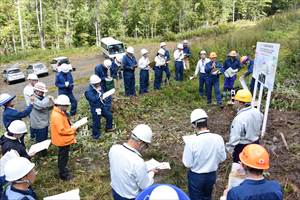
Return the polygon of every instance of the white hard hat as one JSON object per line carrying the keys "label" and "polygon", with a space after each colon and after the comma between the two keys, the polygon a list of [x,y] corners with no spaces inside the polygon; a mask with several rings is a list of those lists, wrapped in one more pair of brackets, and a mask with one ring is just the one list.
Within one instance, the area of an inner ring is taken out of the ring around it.
{"label": "white hard hat", "polygon": [[37,82],[34,86],[34,90],[40,91],[45,93],[49,91],[46,89],[46,85],[42,82]]}
{"label": "white hard hat", "polygon": [[203,50],[199,53],[202,54],[207,54],[205,50]]}
{"label": "white hard hat", "polygon": [[167,185],[160,185],[153,190],[150,195],[149,200],[179,200],[179,197],[176,191],[176,190],[171,187]]}
{"label": "white hard hat", "polygon": [[57,105],[63,105],[67,106],[71,105],[71,103],[68,96],[61,94],[63,95],[60,95],[56,98],[55,103]]}
{"label": "white hard hat", "polygon": [[183,44],[187,44],[188,42],[188,40],[184,40],[183,43]]}
{"label": "white hard hat", "polygon": [[0,96],[0,106],[1,106],[12,100],[16,97],[15,95],[13,96],[9,95],[11,94],[6,93],[2,93]]}
{"label": "white hard hat", "polygon": [[112,61],[109,59],[105,59],[103,63],[106,68],[110,68],[112,64]]}
{"label": "white hard hat", "polygon": [[147,125],[143,124],[140,124],[138,125],[134,128],[132,132],[133,136],[134,136],[140,140],[142,140],[142,141],[147,143],[151,143],[152,139],[152,135],[153,135],[151,128]]}
{"label": "white hard hat", "polygon": [[101,80],[98,75],[93,74],[93,75],[90,76],[90,84],[96,84],[101,82]]}
{"label": "white hard hat", "polygon": [[165,55],[165,50],[161,48],[158,50],[158,52],[159,54],[164,55]]}
{"label": "white hard hat", "polygon": [[4,169],[4,172],[6,180],[10,182],[19,180],[25,176],[34,168],[35,164],[29,161],[27,158],[23,157],[15,157],[8,161],[7,162]]}
{"label": "white hard hat", "polygon": [[24,122],[20,120],[15,120],[11,122],[8,128],[8,130],[10,133],[17,134],[25,134],[27,132],[27,128],[25,122]]}
{"label": "white hard hat", "polygon": [[130,47],[127,47],[126,52],[129,53],[134,54],[134,48],[132,46],[128,46]]}
{"label": "white hard hat", "polygon": [[116,59],[120,64],[122,62],[123,56],[124,55],[118,55],[117,54]]}
{"label": "white hard hat", "polygon": [[190,117],[191,121],[191,123],[198,121],[198,122],[202,121],[206,121],[208,117],[207,113],[202,109],[197,109],[193,110]]}
{"label": "white hard hat", "polygon": [[148,50],[143,48],[142,50],[141,48],[141,55],[143,55],[149,52],[148,51]]}
{"label": "white hard hat", "polygon": [[38,76],[34,73],[30,73],[32,74],[28,74],[27,79],[28,80],[38,80]]}
{"label": "white hard hat", "polygon": [[68,73],[70,70],[70,66],[68,64],[64,63],[62,64],[61,64],[59,68],[60,68],[60,71],[64,73]]}
{"label": "white hard hat", "polygon": [[160,48],[161,47],[168,45],[164,42],[161,42],[160,44]]}
{"label": "white hard hat", "polygon": [[178,49],[183,49],[183,44],[181,43],[180,42],[177,46]]}

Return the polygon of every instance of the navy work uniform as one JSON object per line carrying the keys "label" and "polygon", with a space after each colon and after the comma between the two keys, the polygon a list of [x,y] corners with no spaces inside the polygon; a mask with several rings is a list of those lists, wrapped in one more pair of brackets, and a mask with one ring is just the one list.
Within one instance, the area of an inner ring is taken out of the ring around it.
{"label": "navy work uniform", "polygon": [[137,66],[137,62],[134,56],[132,54],[132,57],[127,54],[125,55],[124,56],[122,61],[123,67],[123,75],[125,91],[125,95],[128,96],[136,96],[135,83],[135,69]]}

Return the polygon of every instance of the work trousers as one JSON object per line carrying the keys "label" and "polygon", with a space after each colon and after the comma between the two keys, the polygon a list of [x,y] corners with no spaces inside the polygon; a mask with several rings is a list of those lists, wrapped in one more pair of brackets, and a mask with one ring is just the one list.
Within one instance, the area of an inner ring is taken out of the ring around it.
{"label": "work trousers", "polygon": [[155,66],[154,69],[154,73],[155,77],[154,82],[154,88],[155,90],[159,90],[161,87],[162,79],[163,71],[162,67]]}
{"label": "work trousers", "polygon": [[[48,139],[48,126],[46,127],[41,129],[37,129],[31,128],[31,129],[33,132],[35,136],[35,140],[37,144],[38,143],[44,141]],[[37,153],[42,156],[46,156],[47,152],[47,150],[43,150],[40,152]]]}
{"label": "work trousers", "polygon": [[[165,67],[163,67],[163,71],[165,72],[166,76],[167,79],[169,80],[171,76],[170,70],[168,65],[167,63]],[[168,80],[166,80],[166,81],[167,81]]]}
{"label": "work trousers", "polygon": [[148,93],[149,81],[149,70],[145,70],[141,69],[140,72],[140,86],[139,93],[141,94]]}
{"label": "work trousers", "polygon": [[243,150],[245,146],[247,146],[249,144],[259,144],[259,140],[253,142],[252,143],[244,144],[237,144],[234,148],[234,150],[232,154],[233,161],[234,163],[238,163],[240,162],[239,155]]}
{"label": "work trousers", "polygon": [[206,82],[205,84],[206,80],[206,74],[204,73],[200,73],[199,78],[199,95],[202,96],[206,94]]}
{"label": "work trousers", "polygon": [[225,77],[224,80],[223,92],[230,91],[233,89],[234,89],[234,83],[236,79],[236,75],[232,77]]}
{"label": "work trousers", "polygon": [[58,162],[59,176],[61,179],[65,179],[68,178],[69,174],[69,169],[68,171],[67,165],[69,158],[69,153],[70,145],[66,145],[68,146],[62,146],[58,147]]}
{"label": "work trousers", "polygon": [[175,61],[175,80],[178,81],[183,81],[183,74],[184,68],[183,63],[184,65],[183,61]]}
{"label": "work trousers", "polygon": [[222,100],[219,87],[219,77],[207,77],[206,80],[206,87],[207,103],[210,104],[211,104],[212,90],[213,86],[214,87],[214,91],[216,100],[218,105],[222,104]]}
{"label": "work trousers", "polygon": [[191,200],[211,200],[212,198],[212,193],[214,185],[216,181],[216,171],[207,173],[202,173],[200,174],[189,171],[188,174],[188,185],[189,195]]}
{"label": "work trousers", "polygon": [[135,198],[131,199],[125,198],[121,196],[113,189],[112,188],[112,192],[113,198],[115,200],[135,200]]}
{"label": "work trousers", "polygon": [[105,108],[101,109],[101,115],[100,114],[99,116],[95,110],[97,108],[91,108],[92,118],[93,122],[92,129],[92,137],[95,139],[99,139],[101,135],[101,117],[102,115],[106,120],[106,129],[111,129],[113,125],[112,126],[113,120],[113,116],[111,112]]}
{"label": "work trousers", "polygon": [[128,96],[136,96],[135,85],[135,77],[134,72],[126,72],[126,70],[123,74],[124,79],[125,95]]}

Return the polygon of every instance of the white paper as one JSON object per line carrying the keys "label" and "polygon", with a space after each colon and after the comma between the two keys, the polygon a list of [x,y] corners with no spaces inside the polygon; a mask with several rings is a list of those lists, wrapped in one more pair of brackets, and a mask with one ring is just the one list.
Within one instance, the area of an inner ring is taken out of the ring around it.
{"label": "white paper", "polygon": [[46,197],[45,196],[44,200],[80,200],[79,189],[75,189],[67,192],[52,196]]}
{"label": "white paper", "polygon": [[51,140],[49,139],[44,141],[43,141],[35,144],[31,146],[28,152],[29,155],[33,154],[31,153],[36,153],[49,148],[50,144],[51,144]]}
{"label": "white paper", "polygon": [[114,94],[116,90],[115,89],[115,88],[112,89],[104,93],[102,97],[103,100],[110,96]]}
{"label": "white paper", "polygon": [[159,162],[156,160],[152,158],[151,160],[144,162],[146,163],[147,171],[149,171],[155,169],[161,169],[159,170],[166,169],[171,169],[170,164],[167,162]]}
{"label": "white paper", "polygon": [[244,181],[246,177],[246,175],[245,171],[242,166],[238,163],[234,163],[232,164],[231,173],[229,175],[228,183],[228,187],[229,191],[230,189],[239,185],[240,185],[240,183]]}
{"label": "white paper", "polygon": [[233,70],[230,66],[224,73],[226,77],[233,77],[237,72],[237,70]]}
{"label": "white paper", "polygon": [[88,122],[87,117],[85,117],[81,119],[74,123],[71,127],[72,128],[78,128],[84,125]]}
{"label": "white paper", "polygon": [[4,176],[4,169],[7,162],[13,158],[18,157],[19,157],[19,156],[18,152],[14,150],[11,150],[7,152],[4,154],[5,155],[1,157],[0,162],[0,176]]}
{"label": "white paper", "polygon": [[243,77],[240,77],[240,82],[242,86],[242,88],[248,90],[247,84],[246,83]]}

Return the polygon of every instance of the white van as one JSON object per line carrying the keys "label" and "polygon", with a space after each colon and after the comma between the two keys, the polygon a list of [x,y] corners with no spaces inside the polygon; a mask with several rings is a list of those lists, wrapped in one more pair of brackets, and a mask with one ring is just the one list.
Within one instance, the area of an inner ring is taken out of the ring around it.
{"label": "white van", "polygon": [[122,42],[115,39],[111,37],[101,38],[101,49],[103,53],[106,58],[114,59],[117,55],[122,55],[122,57],[125,53],[125,51],[124,44]]}

